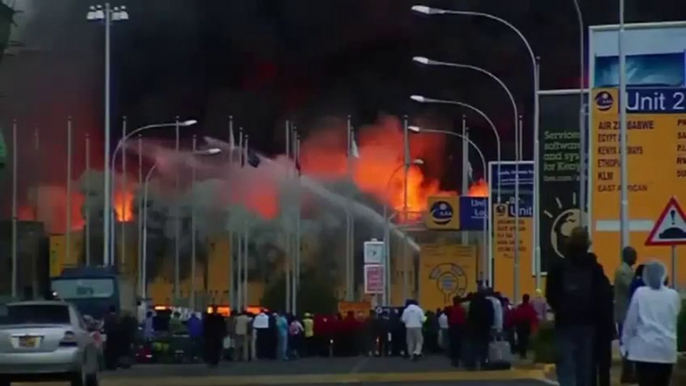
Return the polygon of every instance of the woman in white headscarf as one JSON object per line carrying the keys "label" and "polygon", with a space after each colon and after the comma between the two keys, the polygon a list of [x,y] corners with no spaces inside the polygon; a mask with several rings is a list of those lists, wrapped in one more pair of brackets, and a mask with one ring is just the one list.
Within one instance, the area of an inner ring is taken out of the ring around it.
{"label": "woman in white headscarf", "polygon": [[666,272],[664,265],[659,262],[652,262],[645,265],[644,272],[642,276],[645,286],[637,289],[632,298],[624,325],[622,340],[623,344],[622,353],[631,361],[635,362],[639,386],[669,386],[673,366],[677,360],[677,320],[681,304],[680,296],[677,292],[665,286]]}

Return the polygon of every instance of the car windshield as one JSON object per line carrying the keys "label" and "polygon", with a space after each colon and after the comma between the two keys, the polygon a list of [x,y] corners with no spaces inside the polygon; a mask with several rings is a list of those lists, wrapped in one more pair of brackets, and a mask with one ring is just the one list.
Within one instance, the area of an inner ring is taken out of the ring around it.
{"label": "car windshield", "polygon": [[12,305],[0,307],[0,325],[35,324],[70,324],[70,316],[68,305],[53,304],[23,304],[19,305]]}
{"label": "car windshield", "polygon": [[108,278],[89,279],[73,278],[52,279],[52,290],[56,293],[59,298],[72,300],[76,299],[99,298],[108,298],[114,295],[114,279]]}

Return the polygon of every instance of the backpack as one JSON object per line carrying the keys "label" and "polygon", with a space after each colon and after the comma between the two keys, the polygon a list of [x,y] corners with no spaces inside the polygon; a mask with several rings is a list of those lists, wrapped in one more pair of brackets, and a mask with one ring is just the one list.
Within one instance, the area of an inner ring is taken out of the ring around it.
{"label": "backpack", "polygon": [[561,304],[565,309],[567,314],[575,314],[593,312],[592,305],[594,300],[593,287],[594,270],[592,266],[581,266],[568,262],[565,266],[562,273],[562,291]]}

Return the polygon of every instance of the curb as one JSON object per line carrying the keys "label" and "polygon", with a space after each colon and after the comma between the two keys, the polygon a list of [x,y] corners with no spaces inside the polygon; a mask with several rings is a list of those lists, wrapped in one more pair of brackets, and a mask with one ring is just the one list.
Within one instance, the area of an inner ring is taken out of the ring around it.
{"label": "curb", "polygon": [[547,382],[542,370],[525,370],[513,369],[502,371],[484,371],[480,372],[468,371],[459,371],[416,373],[370,373],[318,374],[280,376],[233,376],[181,377],[129,377],[103,378],[100,383],[104,386],[139,386],[143,383],[170,386],[208,386],[295,385],[318,384],[374,383],[415,382],[460,381],[492,381],[537,380]]}

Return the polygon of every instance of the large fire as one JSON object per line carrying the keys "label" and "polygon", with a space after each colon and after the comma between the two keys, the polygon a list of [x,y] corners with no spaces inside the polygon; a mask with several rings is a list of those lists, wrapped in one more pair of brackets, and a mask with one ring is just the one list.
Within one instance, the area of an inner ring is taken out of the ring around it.
{"label": "large fire", "polygon": [[[403,147],[404,141],[401,123],[397,117],[384,117],[377,124],[360,128],[357,132],[359,155],[348,164],[345,133],[340,127],[318,130],[302,144],[301,165],[304,173],[322,179],[339,179],[345,176],[349,165],[353,180],[362,191],[372,194],[396,208],[404,208],[405,198],[404,154]],[[444,146],[444,137],[435,135],[429,136],[412,136],[410,143],[410,155],[412,159],[422,159],[424,166],[410,166],[407,176],[407,207],[409,212],[419,212],[426,209],[428,196],[448,193],[440,190],[438,179],[429,178],[423,173],[422,168],[440,170],[445,161]],[[489,191],[485,181],[479,181],[470,188],[469,196],[486,196]]]}

